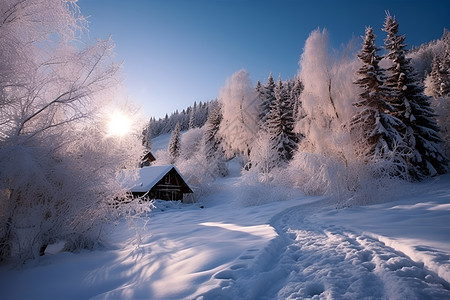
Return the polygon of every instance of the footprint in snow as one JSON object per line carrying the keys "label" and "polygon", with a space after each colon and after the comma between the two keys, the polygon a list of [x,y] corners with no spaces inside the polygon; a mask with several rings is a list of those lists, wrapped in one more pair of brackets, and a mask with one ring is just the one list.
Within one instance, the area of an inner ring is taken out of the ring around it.
{"label": "footprint in snow", "polygon": [[232,271],[230,270],[223,270],[225,271],[221,271],[214,275],[214,278],[217,279],[222,279],[226,280],[226,279],[230,280],[234,280],[236,279]]}
{"label": "footprint in snow", "polygon": [[243,255],[239,257],[239,259],[244,260],[252,259],[255,257],[252,255]]}
{"label": "footprint in snow", "polygon": [[237,265],[233,265],[229,268],[232,270],[237,270],[246,268],[248,266],[245,264],[235,264]]}

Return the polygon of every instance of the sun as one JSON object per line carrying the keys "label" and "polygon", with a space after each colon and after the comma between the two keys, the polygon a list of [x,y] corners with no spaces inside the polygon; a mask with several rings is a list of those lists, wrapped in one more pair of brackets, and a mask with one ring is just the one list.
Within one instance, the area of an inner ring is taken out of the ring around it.
{"label": "sun", "polygon": [[108,122],[108,135],[113,136],[123,136],[130,132],[131,128],[131,121],[129,117],[124,114],[125,113],[118,111],[114,111],[111,115]]}

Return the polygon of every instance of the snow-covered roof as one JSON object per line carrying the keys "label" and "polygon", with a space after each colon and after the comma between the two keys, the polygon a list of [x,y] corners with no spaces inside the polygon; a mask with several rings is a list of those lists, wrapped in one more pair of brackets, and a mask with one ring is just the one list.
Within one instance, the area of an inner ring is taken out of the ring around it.
{"label": "snow-covered roof", "polygon": [[129,190],[129,191],[138,193],[147,192],[153,188],[173,167],[176,171],[185,182],[186,181],[181,174],[174,165],[164,165],[162,166],[151,166],[143,167],[138,169],[125,171],[119,175],[119,180],[123,186]]}

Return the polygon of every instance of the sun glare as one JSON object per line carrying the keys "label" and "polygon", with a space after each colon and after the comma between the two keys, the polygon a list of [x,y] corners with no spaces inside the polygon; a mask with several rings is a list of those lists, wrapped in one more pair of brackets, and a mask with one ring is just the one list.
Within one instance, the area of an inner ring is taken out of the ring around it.
{"label": "sun glare", "polygon": [[125,115],[124,113],[115,111],[110,117],[108,124],[108,135],[115,136],[123,136],[129,132],[131,128],[131,122],[130,118]]}

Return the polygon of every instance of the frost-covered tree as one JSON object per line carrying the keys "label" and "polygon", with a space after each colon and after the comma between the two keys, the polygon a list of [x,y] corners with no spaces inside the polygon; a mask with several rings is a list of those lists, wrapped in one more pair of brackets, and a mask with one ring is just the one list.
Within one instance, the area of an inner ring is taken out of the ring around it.
{"label": "frost-covered tree", "polygon": [[168,151],[170,159],[170,163],[172,164],[176,162],[176,161],[180,155],[181,148],[180,143],[180,134],[181,130],[180,123],[177,123],[172,133],[169,143],[168,147]]}
{"label": "frost-covered tree", "polygon": [[[353,135],[357,153],[367,162],[376,162],[381,159],[385,159],[392,156],[392,152],[397,150],[399,146],[403,143],[403,139],[397,129],[403,129],[402,122],[389,114],[394,110],[387,101],[389,90],[384,84],[385,77],[384,70],[378,65],[381,59],[377,53],[380,50],[376,47],[375,36],[371,27],[367,27],[366,30],[362,49],[358,56],[362,64],[357,73],[358,78],[354,83],[360,86],[361,90],[358,101],[354,103],[356,111],[351,123],[352,128],[351,131]],[[404,173],[405,170],[397,169],[397,174]],[[401,168],[404,164],[400,163],[397,167]]]}
{"label": "frost-covered tree", "polygon": [[439,128],[436,122],[434,112],[431,106],[429,97],[425,96],[422,85],[417,82],[416,75],[406,54],[405,36],[398,33],[399,25],[394,17],[387,13],[383,28],[387,35],[385,42],[385,47],[389,53],[385,56],[389,59],[391,65],[388,69],[388,76],[385,84],[392,90],[388,98],[390,104],[394,109],[393,115],[402,121],[405,126],[403,133],[406,146],[404,153],[407,159],[411,176],[416,179],[421,179],[427,176],[445,173],[447,161],[440,148],[440,144],[443,142],[439,133]]}
{"label": "frost-covered tree", "polygon": [[304,85],[304,89],[301,95],[302,108],[298,116],[296,127],[296,131],[300,134],[304,136],[300,145],[302,151],[306,151],[314,153],[331,154],[334,150],[335,145],[334,134],[341,130],[341,123],[332,92],[332,81],[333,77],[331,71],[332,65],[328,51],[328,32],[325,30],[321,31],[317,29],[311,33],[305,44],[304,51],[301,57],[300,62],[301,71],[299,75]]}
{"label": "frost-covered tree", "polygon": [[249,74],[246,70],[242,69],[233,74],[227,81],[226,85],[220,90],[220,103],[222,107],[223,118],[220,126],[219,133],[222,138],[222,143],[228,157],[238,154],[242,154],[248,158],[252,147],[252,143],[258,130],[259,105],[254,88],[251,83]]}
{"label": "frost-covered tree", "polygon": [[109,100],[114,93],[119,68],[111,59],[113,45],[111,41],[99,41],[90,45],[80,34],[85,28],[86,23],[75,1],[27,0],[5,0],[0,3],[0,140],[0,259],[11,258],[23,260],[42,254],[47,244],[66,240],[68,249],[95,245],[101,238],[101,223],[112,215],[109,209],[112,199],[125,196],[125,191],[117,181],[116,175],[119,168],[136,166],[142,149],[138,134],[117,139],[105,136],[106,106],[113,104]]}

